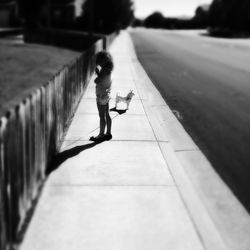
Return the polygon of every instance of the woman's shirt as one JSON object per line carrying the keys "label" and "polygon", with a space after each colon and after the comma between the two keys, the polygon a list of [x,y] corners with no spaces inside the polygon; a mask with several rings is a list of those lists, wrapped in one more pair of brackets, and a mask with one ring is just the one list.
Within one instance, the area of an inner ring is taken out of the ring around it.
{"label": "woman's shirt", "polygon": [[96,86],[96,92],[97,100],[100,104],[104,105],[107,104],[110,99],[111,86],[112,82],[111,77],[111,70],[108,68],[103,67],[95,80]]}

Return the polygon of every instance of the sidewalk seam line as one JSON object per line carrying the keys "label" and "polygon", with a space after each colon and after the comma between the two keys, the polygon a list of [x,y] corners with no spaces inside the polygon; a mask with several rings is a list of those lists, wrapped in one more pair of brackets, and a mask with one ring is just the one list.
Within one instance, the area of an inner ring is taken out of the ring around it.
{"label": "sidewalk seam line", "polygon": [[[109,141],[110,143],[115,142],[157,142],[156,140],[131,140],[133,139],[129,140],[122,140],[122,139],[120,140],[116,139],[118,140],[113,139]],[[89,140],[87,139],[80,139],[72,140],[68,139],[70,140],[64,140],[64,142],[66,141],[71,142],[84,141],[89,142]],[[165,141],[161,140],[163,141],[158,141],[158,142],[163,143],[167,143],[170,141]]]}
{"label": "sidewalk seam line", "polygon": [[49,184],[49,186],[54,187],[162,187],[177,188],[177,186],[175,185],[98,185],[92,184],[94,185],[90,184],[55,184],[51,183],[53,184]]}

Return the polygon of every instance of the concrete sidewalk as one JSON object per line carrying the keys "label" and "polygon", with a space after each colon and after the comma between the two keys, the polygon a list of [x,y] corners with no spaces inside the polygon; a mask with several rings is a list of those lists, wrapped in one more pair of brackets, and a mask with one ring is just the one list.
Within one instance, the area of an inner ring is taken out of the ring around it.
{"label": "concrete sidewalk", "polygon": [[[112,96],[115,97],[117,91],[124,96],[133,88],[135,95],[128,111],[122,115],[111,111],[113,119],[113,139],[96,145],[88,141],[89,137],[98,134],[99,121],[95,99],[95,84],[91,81],[76,113],[62,147],[59,163],[49,177],[45,185],[34,215],[20,249],[27,250],[147,250],[222,250],[226,249],[245,250],[250,249],[250,220],[248,214],[213,170],[208,162],[177,120],[149,79],[137,59],[129,35],[124,31],[115,41],[111,48],[111,52],[114,57],[115,65],[113,80]],[[113,98],[109,108],[115,107]]]}

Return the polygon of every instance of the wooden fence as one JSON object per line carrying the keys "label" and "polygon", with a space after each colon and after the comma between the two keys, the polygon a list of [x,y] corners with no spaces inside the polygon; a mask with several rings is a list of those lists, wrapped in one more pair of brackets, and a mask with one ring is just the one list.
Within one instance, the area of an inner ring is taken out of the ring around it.
{"label": "wooden fence", "polygon": [[[36,199],[40,189],[46,178],[46,169],[52,158],[60,147],[66,131],[87,85],[94,70],[94,54],[109,45],[115,37],[108,38],[104,41],[103,39],[98,41],[78,58],[61,70],[48,82],[31,94],[15,107],[11,108],[4,117],[0,117],[0,250],[9,250],[13,249],[17,240],[20,231],[24,224],[27,213],[31,208],[32,202]],[[108,39],[109,44],[106,44]]]}

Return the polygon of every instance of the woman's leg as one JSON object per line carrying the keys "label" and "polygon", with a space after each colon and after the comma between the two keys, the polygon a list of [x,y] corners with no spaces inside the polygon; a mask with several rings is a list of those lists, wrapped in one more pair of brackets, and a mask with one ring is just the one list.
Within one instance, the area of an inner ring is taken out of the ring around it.
{"label": "woman's leg", "polygon": [[101,105],[98,103],[97,102],[98,113],[99,111],[100,123],[100,131],[99,135],[102,136],[104,135],[105,131],[106,124],[105,109],[106,105]]}
{"label": "woman's leg", "polygon": [[112,120],[109,113],[109,104],[108,102],[105,106],[105,114],[106,118],[107,130],[107,134],[110,135],[111,135],[111,132]]}

